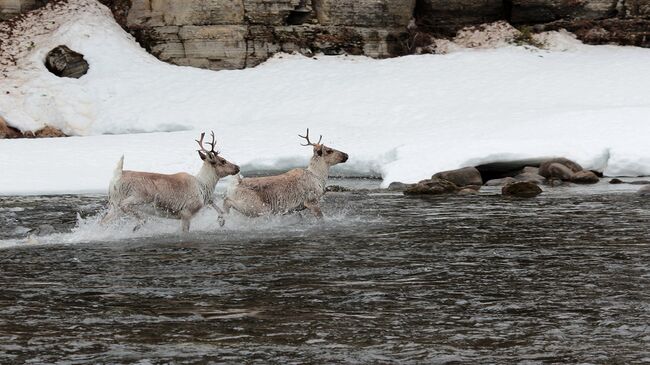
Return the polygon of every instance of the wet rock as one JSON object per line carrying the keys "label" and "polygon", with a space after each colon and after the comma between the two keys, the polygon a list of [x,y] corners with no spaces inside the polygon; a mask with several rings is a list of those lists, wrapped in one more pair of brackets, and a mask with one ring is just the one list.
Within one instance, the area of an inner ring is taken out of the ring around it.
{"label": "wet rock", "polygon": [[625,183],[621,180],[622,179],[614,178],[609,181],[610,184],[620,184]]}
{"label": "wet rock", "polygon": [[647,185],[640,188],[637,193],[641,195],[650,195],[650,185]]}
{"label": "wet rock", "polygon": [[492,179],[485,183],[485,186],[501,186],[510,183],[518,181],[515,178],[511,177],[504,177],[506,178],[496,179]]}
{"label": "wet rock", "polygon": [[393,191],[403,191],[410,187],[414,186],[416,184],[408,184],[400,182],[394,182],[390,183],[387,189]]}
{"label": "wet rock", "polygon": [[576,173],[572,175],[570,181],[577,184],[593,184],[598,183],[600,179],[598,177],[594,172],[588,170],[585,170],[577,172]]}
{"label": "wet rock", "polygon": [[581,166],[573,161],[569,160],[565,158],[554,158],[545,161],[540,164],[539,171],[539,175],[540,175],[548,179],[553,179],[570,180],[571,176],[575,173],[583,170]]}
{"label": "wet rock", "polygon": [[22,135],[19,130],[15,129],[17,128],[10,127],[2,117],[0,117],[0,139],[20,138]]}
{"label": "wet rock", "polygon": [[514,180],[515,179],[517,181],[532,182],[536,184],[541,184],[545,181],[544,177],[536,173],[529,172],[525,172],[515,176]]}
{"label": "wet rock", "polygon": [[524,174],[524,173],[535,174],[539,175],[539,168],[537,167],[527,166],[522,169],[521,173]]}
{"label": "wet rock", "polygon": [[505,185],[502,189],[502,195],[507,196],[519,197],[526,198],[534,197],[542,193],[542,189],[536,184],[531,182],[513,182]]}
{"label": "wet rock", "polygon": [[552,179],[547,179],[545,182],[546,185],[553,187],[561,186],[566,185],[570,185],[570,183],[562,180],[561,179],[551,178]]}
{"label": "wet rock", "polygon": [[443,179],[449,181],[453,183],[459,187],[463,187],[473,185],[478,186],[482,186],[483,184],[482,178],[479,170],[474,167],[466,167],[459,169],[439,172],[433,175],[433,178],[438,178]]}
{"label": "wet rock", "polygon": [[350,191],[350,189],[337,185],[330,185],[325,188],[325,192],[346,192]]}
{"label": "wet rock", "polygon": [[433,179],[423,180],[416,184],[406,189],[404,192],[405,195],[435,195],[453,193],[457,192],[459,190],[457,185],[450,181],[438,178],[431,178]]}
{"label": "wet rock", "polygon": [[79,78],[87,73],[89,66],[82,54],[74,51],[64,45],[60,45],[49,52],[46,57],[45,64],[48,70],[57,76],[62,77]]}
{"label": "wet rock", "polygon": [[562,164],[558,163],[551,163],[545,171],[548,171],[548,175],[550,175],[546,177],[550,179],[555,179],[559,180],[566,181],[570,180],[573,175],[573,171],[568,167]]}
{"label": "wet rock", "polygon": [[629,184],[634,185],[646,185],[650,184],[650,181],[646,180],[637,180],[629,183]]}
{"label": "wet rock", "polygon": [[479,193],[479,189],[475,189],[474,187],[464,187],[457,192],[458,195],[475,195]]}

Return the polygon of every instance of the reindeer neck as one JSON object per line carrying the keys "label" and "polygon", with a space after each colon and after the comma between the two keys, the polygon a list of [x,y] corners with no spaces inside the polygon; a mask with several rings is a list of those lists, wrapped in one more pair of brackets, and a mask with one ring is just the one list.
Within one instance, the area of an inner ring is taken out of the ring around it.
{"label": "reindeer neck", "polygon": [[204,190],[211,196],[215,189],[216,185],[220,178],[216,173],[213,167],[208,162],[204,162],[200,170],[196,176],[195,176],[201,186],[202,190]]}
{"label": "reindeer neck", "polygon": [[327,178],[329,174],[329,169],[330,167],[321,156],[313,156],[310,161],[309,166],[307,170],[313,174],[320,180],[324,183]]}

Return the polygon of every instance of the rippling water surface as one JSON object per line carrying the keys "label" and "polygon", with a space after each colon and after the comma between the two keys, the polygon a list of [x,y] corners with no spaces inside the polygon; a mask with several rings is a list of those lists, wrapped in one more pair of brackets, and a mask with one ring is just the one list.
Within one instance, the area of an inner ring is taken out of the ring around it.
{"label": "rippling water surface", "polygon": [[626,364],[650,362],[650,203],[626,188],[602,185],[586,188],[557,188],[531,200],[507,200],[488,189],[479,196],[423,198],[408,198],[394,192],[360,191],[327,194],[323,206],[328,220],[320,224],[307,216],[252,221],[233,216],[222,230],[216,226],[214,212],[207,211],[192,223],[195,231],[183,237],[178,221],[151,220],[140,232],[131,233],[132,222],[123,221],[112,227],[98,227],[96,217],[106,202],[101,196],[0,197],[0,346],[0,363],[253,363],[571,363]]}

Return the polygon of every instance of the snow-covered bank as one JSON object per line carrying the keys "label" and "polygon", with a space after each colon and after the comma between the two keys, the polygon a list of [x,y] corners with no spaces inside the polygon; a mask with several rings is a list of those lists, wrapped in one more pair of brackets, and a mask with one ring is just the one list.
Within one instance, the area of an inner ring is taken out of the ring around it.
{"label": "snow-covered bank", "polygon": [[[224,157],[248,170],[285,167],[304,164],[311,152],[300,145],[297,135],[309,126],[314,134],[323,134],[325,143],[349,153],[352,158],[344,167],[365,174],[379,173],[386,181],[417,181],[437,171],[488,162],[548,156],[566,156],[589,168],[602,170],[609,175],[650,175],[650,147],[643,139],[649,132],[650,50],[628,47],[572,45],[567,52],[533,51],[520,47],[461,51],[444,55],[428,55],[379,60],[356,57],[319,57],[315,59],[283,54],[254,69],[216,72],[164,64],[145,52],[113,21],[107,9],[86,0],[70,1],[92,4],[66,19],[51,33],[25,38],[35,45],[20,54],[17,66],[8,68],[0,84],[0,115],[21,129],[37,129],[47,123],[80,137],[44,140],[16,140],[0,142],[0,194],[59,192],[104,191],[118,156],[126,154],[126,168],[163,172],[194,171],[200,166],[194,141],[200,131],[215,129]],[[48,50],[62,43],[84,54],[90,65],[89,73],[80,79],[59,78],[49,73],[42,64]],[[124,133],[170,131],[174,133],[129,134]]]}

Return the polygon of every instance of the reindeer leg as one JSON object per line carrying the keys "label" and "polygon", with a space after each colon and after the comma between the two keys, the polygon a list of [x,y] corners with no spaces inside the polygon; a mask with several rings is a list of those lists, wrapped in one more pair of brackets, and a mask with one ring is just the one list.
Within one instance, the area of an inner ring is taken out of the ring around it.
{"label": "reindeer leg", "polygon": [[181,220],[182,232],[189,232],[190,227],[190,223],[192,216],[192,214],[188,212],[181,211],[180,214]]}
{"label": "reindeer leg", "polygon": [[305,201],[304,206],[311,211],[314,216],[319,219],[323,219],[323,215],[318,202],[306,202]]}
{"label": "reindeer leg", "polygon": [[140,229],[144,224],[145,220],[135,207],[137,204],[137,202],[133,200],[127,199],[119,204],[119,208],[126,214],[130,215],[134,217],[138,220],[138,223],[133,229],[134,232]]}
{"label": "reindeer leg", "polygon": [[113,206],[111,206],[107,212],[102,218],[100,221],[100,225],[105,225],[113,220],[114,220],[117,215],[117,209]]}
{"label": "reindeer leg", "polygon": [[228,215],[230,214],[230,210],[232,206],[232,203],[229,198],[226,197],[224,200],[223,206],[224,212],[227,216]]}
{"label": "reindeer leg", "polygon": [[[218,212],[218,222],[221,228],[222,227],[225,225],[225,220],[223,216],[224,212],[221,208],[220,209],[216,203],[212,201],[211,203],[210,201],[211,206]],[[224,201],[224,209],[226,205]]]}

